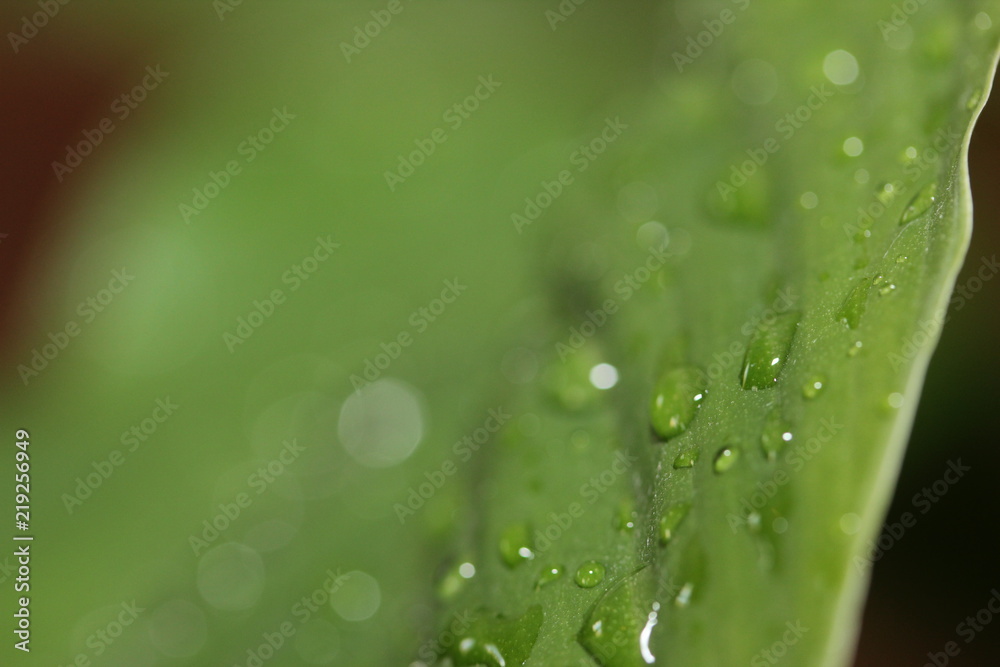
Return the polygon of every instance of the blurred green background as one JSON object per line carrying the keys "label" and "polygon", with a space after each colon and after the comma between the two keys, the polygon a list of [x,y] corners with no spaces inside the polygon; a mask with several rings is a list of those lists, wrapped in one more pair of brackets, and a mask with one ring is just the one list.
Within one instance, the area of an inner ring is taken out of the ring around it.
{"label": "blurred green background", "polygon": [[[536,247],[511,229],[510,215],[562,167],[569,148],[658,82],[663,53],[657,2],[585,3],[554,30],[538,3],[407,3],[356,53],[341,47],[389,4],[306,2],[67,3],[29,40],[3,53],[4,219],[0,244],[4,438],[27,428],[32,444],[34,651],[28,663],[70,665],[82,655],[94,665],[246,665],[280,642],[268,665],[409,665],[435,626],[432,589],[449,556],[449,529],[471,475],[464,468],[403,526],[395,509],[465,434],[473,432],[516,386],[525,361],[517,351],[544,319],[534,280]],[[951,320],[931,369],[891,519],[910,507],[911,497],[959,456],[974,471],[877,564],[857,665],[915,664],[952,637],[956,623],[984,605],[997,580],[994,531],[997,412],[997,285],[988,282]],[[988,105],[971,148],[976,227],[962,285],[996,250],[1000,116]],[[373,415],[352,402],[352,375],[362,375],[403,333],[412,338],[379,375],[383,412]],[[993,665],[1000,654],[1000,628],[990,627],[952,664]],[[35,376],[17,371],[73,321],[81,329]],[[391,192],[384,173],[430,140],[435,149]],[[17,31],[39,5],[17,0],[0,9],[4,30]],[[100,135],[100,143],[69,172],[52,169],[70,146]],[[240,318],[256,319],[276,289],[282,294],[259,326],[239,331]],[[183,213],[213,182],[224,184],[197,215]],[[134,276],[119,292],[103,292],[117,271]],[[448,280],[466,287],[452,303],[439,300]],[[363,437],[381,443],[378,457],[351,446]],[[4,569],[3,613],[14,604]],[[673,11],[694,14],[696,2],[677,2]],[[136,621],[117,629],[134,600]],[[19,664],[5,641],[2,664]]]}

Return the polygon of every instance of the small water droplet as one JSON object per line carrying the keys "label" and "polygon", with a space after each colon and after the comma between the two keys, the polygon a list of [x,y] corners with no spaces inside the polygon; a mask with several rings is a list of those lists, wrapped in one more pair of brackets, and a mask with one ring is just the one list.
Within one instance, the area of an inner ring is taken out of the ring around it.
{"label": "small water droplet", "polygon": [[826,380],[824,376],[820,375],[814,375],[803,385],[803,396],[808,399],[816,398],[822,391],[826,384]]}
{"label": "small water droplet", "polygon": [[896,258],[896,263],[901,265],[906,263],[909,259],[909,257],[905,255],[901,255]]}
{"label": "small water droplet", "polygon": [[717,453],[713,462],[713,468],[716,473],[721,474],[731,469],[735,464],[739,458],[739,449],[733,446],[728,446],[723,448]]}
{"label": "small water droplet", "polygon": [[606,390],[612,388],[618,383],[619,377],[618,371],[613,365],[606,363],[600,363],[591,368],[589,375],[589,379],[592,385],[600,390]]}
{"label": "small water droplet", "polygon": [[863,347],[863,342],[859,340],[855,340],[848,349],[848,356],[853,358],[859,354]]}
{"label": "small water droplet", "polygon": [[539,588],[559,579],[565,574],[565,568],[561,565],[553,565],[543,569],[538,578],[537,587]]}
{"label": "small water droplet", "polygon": [[852,329],[857,328],[866,309],[868,297],[873,278],[869,277],[864,277],[848,294],[845,298],[840,308],[837,312],[837,319]]}
{"label": "small water droplet", "polygon": [[613,522],[616,529],[623,532],[628,532],[634,530],[636,523],[636,513],[634,503],[630,500],[623,500],[618,507]]}
{"label": "small water droplet", "polygon": [[686,366],[667,371],[660,379],[655,388],[650,410],[652,427],[661,438],[668,439],[678,435],[686,430],[695,416],[706,394],[704,375],[698,368]]}
{"label": "small water droplet", "polygon": [[904,403],[904,397],[902,393],[895,392],[890,394],[887,400],[889,406],[894,409],[898,409],[902,407]]}
{"label": "small water droplet", "polygon": [[859,75],[860,68],[857,60],[854,55],[847,51],[842,49],[838,49],[827,54],[823,62],[823,71],[826,77],[833,83],[837,85],[849,85],[855,82]]}
{"label": "small water droplet", "polygon": [[891,183],[886,182],[881,184],[876,191],[876,197],[880,203],[886,206],[890,205],[894,200],[896,196],[895,186]]}
{"label": "small water droplet", "polygon": [[452,599],[464,588],[467,581],[475,576],[476,570],[475,566],[470,562],[463,562],[455,565],[446,570],[438,583],[436,588],[438,596],[445,600]]}
{"label": "small water droplet", "polygon": [[992,20],[988,13],[984,12],[979,12],[976,16],[974,20],[976,27],[981,30],[989,30],[992,26]]}
{"label": "small water droplet", "polygon": [[673,467],[676,469],[692,468],[698,459],[700,451],[697,447],[693,447],[689,449],[679,452],[673,462]]}
{"label": "small water droplet", "polygon": [[903,212],[900,221],[900,225],[904,225],[909,223],[925,214],[931,207],[935,203],[937,195],[937,186],[936,182],[930,182],[921,189],[911,200]]}
{"label": "small water droplet", "polygon": [[789,526],[789,522],[783,517],[776,517],[772,523],[772,527],[773,531],[777,534],[784,534],[788,530]]}
{"label": "small water droplet", "polygon": [[818,205],[819,201],[818,196],[814,192],[808,191],[800,195],[800,205],[807,210],[815,209]]}
{"label": "small water droplet", "polygon": [[764,427],[761,436],[761,445],[766,457],[770,461],[775,461],[786,445],[793,440],[793,434],[790,425],[782,418],[780,409],[776,407],[770,411],[765,419]]}
{"label": "small water droplet", "polygon": [[681,503],[672,506],[665,510],[659,521],[659,540],[662,545],[665,545],[671,541],[676,534],[677,529],[690,510],[690,503]]}
{"label": "small water droplet", "polygon": [[530,529],[526,523],[518,523],[508,526],[503,532],[500,539],[499,548],[502,559],[507,566],[512,568],[534,557]]}
{"label": "small water droplet", "polygon": [[447,651],[453,662],[454,667],[511,667],[522,664],[529,658],[537,640],[538,632],[544,619],[541,605],[533,605],[521,616],[514,618],[508,618],[495,614],[480,612],[474,615],[467,631],[460,635]]}
{"label": "small water droplet", "polygon": [[746,524],[750,531],[756,533],[760,531],[762,519],[760,513],[756,511],[752,511],[747,517]]}
{"label": "small water droplet", "polygon": [[574,580],[579,587],[584,588],[591,588],[601,583],[604,579],[606,571],[604,565],[596,561],[587,561],[579,567],[574,576]]}
{"label": "small water droplet", "polygon": [[741,386],[745,389],[761,389],[774,386],[787,358],[800,318],[799,312],[791,311],[777,315],[769,321],[760,325],[748,343],[740,376]]}

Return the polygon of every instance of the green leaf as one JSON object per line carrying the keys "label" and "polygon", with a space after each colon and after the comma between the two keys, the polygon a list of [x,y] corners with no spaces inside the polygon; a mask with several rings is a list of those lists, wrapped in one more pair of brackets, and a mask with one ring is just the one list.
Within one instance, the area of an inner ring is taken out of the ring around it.
{"label": "green leaf", "polygon": [[[520,393],[515,413],[530,416],[511,426],[489,454],[468,499],[477,509],[465,542],[477,574],[447,605],[448,610],[481,609],[515,616],[540,603],[545,617],[527,665],[647,665],[765,665],[770,654],[797,665],[846,665],[851,658],[876,540],[893,488],[925,373],[972,228],[965,151],[995,66],[996,35],[980,10],[961,3],[927,3],[911,16],[890,3],[676,3],[658,61],[672,57],[682,72],[665,65],[649,76],[640,106],[625,102],[604,128],[625,124],[619,144],[609,131],[589,162],[584,181],[529,227],[550,277],[554,316],[541,379]],[[501,559],[504,534],[530,525],[531,559]],[[572,573],[596,561],[607,572],[600,584],[583,588],[570,576],[540,583],[554,567]],[[614,387],[597,390],[591,370],[599,364],[613,365],[621,379]],[[579,143],[601,135],[601,121]]]}

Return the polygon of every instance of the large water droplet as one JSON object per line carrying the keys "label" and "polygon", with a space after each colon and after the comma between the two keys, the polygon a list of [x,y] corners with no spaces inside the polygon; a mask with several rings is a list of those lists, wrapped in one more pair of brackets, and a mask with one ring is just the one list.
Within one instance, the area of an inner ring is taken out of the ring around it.
{"label": "large water droplet", "polygon": [[703,373],[695,367],[685,366],[666,372],[660,379],[655,388],[651,406],[651,423],[655,432],[664,439],[675,437],[686,430],[694,418],[706,392]]}
{"label": "large water droplet", "polygon": [[580,566],[576,572],[574,578],[576,584],[582,588],[591,588],[601,583],[604,579],[606,571],[604,565],[596,561],[587,561]]}
{"label": "large water droplet", "polygon": [[773,408],[765,419],[764,427],[761,436],[761,446],[768,460],[775,461],[783,449],[794,438],[789,424],[783,419],[779,408]]}
{"label": "large water droplet", "polygon": [[661,612],[660,604],[649,599],[656,585],[651,567],[645,567],[617,583],[600,598],[589,613],[577,637],[578,641],[601,667],[642,667],[657,662],[651,650],[650,639],[654,628],[658,623]]}
{"label": "large water droplet", "polygon": [[537,636],[544,617],[541,605],[533,605],[521,617],[509,618],[484,612],[475,614],[468,630],[458,638],[448,651],[455,667],[471,667],[475,666],[498,667],[510,667],[523,664],[528,659],[537,640]]}
{"label": "large water droplet", "polygon": [[775,384],[787,358],[800,318],[799,312],[791,311],[774,316],[771,320],[760,325],[749,341],[746,351],[740,378],[743,389],[762,389],[770,387]]}
{"label": "large water droplet", "polygon": [[509,526],[501,533],[499,548],[502,559],[508,567],[514,567],[521,563],[534,557],[534,553],[532,545],[530,528],[524,523],[517,523]]}
{"label": "large water droplet", "polygon": [[929,210],[936,200],[937,194],[937,186],[936,182],[930,182],[921,189],[911,200],[903,212],[899,224],[904,225],[915,220],[923,215]]}
{"label": "large water droplet", "polygon": [[851,291],[844,300],[840,308],[837,313],[837,320],[847,324],[850,329],[857,328],[866,309],[867,301],[872,282],[872,277],[864,277],[860,281]]}
{"label": "large water droplet", "polygon": [[735,464],[739,458],[739,449],[733,446],[728,446],[723,448],[717,453],[713,462],[713,470],[719,474],[723,473],[731,469]]}
{"label": "large water droplet", "polygon": [[664,545],[668,544],[674,537],[679,526],[690,510],[690,503],[681,503],[672,506],[666,509],[660,519],[658,534],[660,543]]}

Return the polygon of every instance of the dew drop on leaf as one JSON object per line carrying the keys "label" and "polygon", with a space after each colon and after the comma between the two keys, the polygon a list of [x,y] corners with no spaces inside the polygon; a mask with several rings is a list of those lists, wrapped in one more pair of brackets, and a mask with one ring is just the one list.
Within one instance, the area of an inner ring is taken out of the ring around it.
{"label": "dew drop on leaf", "polygon": [[565,574],[565,568],[561,565],[552,565],[544,568],[539,575],[537,582],[537,587],[541,587],[559,579]]}
{"label": "dew drop on leaf", "polygon": [[826,384],[826,380],[824,376],[820,375],[814,375],[803,385],[803,396],[808,399],[812,399],[818,396],[824,388]]}
{"label": "dew drop on leaf", "polygon": [[700,450],[694,447],[690,448],[690,449],[679,452],[673,462],[673,467],[676,469],[692,468],[698,459]]}
{"label": "dew drop on leaf", "polygon": [[783,419],[779,408],[775,408],[770,411],[765,419],[764,427],[761,436],[761,445],[766,457],[770,461],[775,461],[785,446],[794,438],[790,425]]}
{"label": "dew drop on leaf", "polygon": [[719,474],[724,473],[733,467],[739,458],[739,449],[732,446],[728,446],[721,449],[717,453],[713,462],[713,468],[715,472]]}
{"label": "dew drop on leaf", "polygon": [[857,328],[866,309],[868,296],[872,282],[872,277],[865,277],[848,293],[837,313],[837,320],[845,324],[852,329]]}
{"label": "dew drop on leaf", "polygon": [[741,386],[745,389],[762,389],[770,387],[775,384],[787,358],[798,324],[800,316],[796,310],[776,315],[768,322],[763,322],[752,335],[748,343],[740,376]]}
{"label": "dew drop on leaf", "polygon": [[534,558],[534,552],[532,546],[530,529],[524,522],[508,526],[501,534],[499,546],[501,557],[508,567],[514,567],[525,561]]}
{"label": "dew drop on leaf", "polygon": [[652,568],[644,567],[617,583],[601,597],[590,611],[577,637],[580,644],[601,667],[641,667],[657,663],[650,647],[650,638],[659,620],[662,605],[650,599],[649,594],[655,586]]}
{"label": "dew drop on leaf", "polygon": [[703,372],[689,365],[665,372],[655,387],[650,409],[651,423],[654,431],[663,439],[669,439],[684,432],[694,418],[706,394]]}
{"label": "dew drop on leaf", "polygon": [[911,200],[904,210],[900,219],[900,225],[905,225],[920,217],[929,210],[936,200],[937,194],[937,186],[936,182],[931,182],[924,186]]}
{"label": "dew drop on leaf", "polygon": [[687,515],[690,508],[690,503],[680,503],[672,506],[666,509],[660,519],[658,533],[659,540],[662,545],[668,544],[674,537],[677,529],[683,520]]}
{"label": "dew drop on leaf", "polygon": [[604,565],[595,561],[587,561],[580,566],[576,572],[574,578],[577,585],[582,588],[591,588],[601,583],[604,579],[606,571]]}

